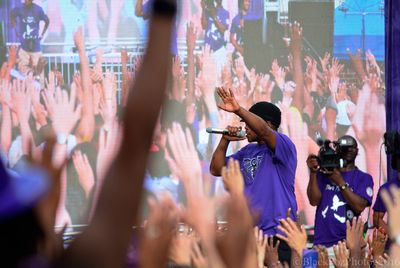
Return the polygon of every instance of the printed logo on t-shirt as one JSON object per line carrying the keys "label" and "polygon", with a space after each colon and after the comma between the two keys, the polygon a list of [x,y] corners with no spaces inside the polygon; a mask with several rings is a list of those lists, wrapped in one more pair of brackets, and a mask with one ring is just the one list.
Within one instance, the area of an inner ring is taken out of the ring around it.
{"label": "printed logo on t-shirt", "polygon": [[344,223],[346,220],[346,216],[344,215],[342,216],[338,214],[337,213],[340,207],[342,207],[346,205],[346,202],[345,202],[339,198],[339,196],[335,194],[332,199],[332,201],[331,206],[329,203],[321,212],[321,214],[324,219],[326,218],[328,213],[331,213],[335,219],[341,223]]}
{"label": "printed logo on t-shirt", "polygon": [[[245,176],[247,180],[250,179],[249,183],[253,182],[256,172],[257,171],[259,167],[263,157],[261,156],[257,156],[253,158],[244,158],[243,161],[243,165],[245,169],[246,173],[250,176]],[[248,178],[249,177],[251,178]]]}

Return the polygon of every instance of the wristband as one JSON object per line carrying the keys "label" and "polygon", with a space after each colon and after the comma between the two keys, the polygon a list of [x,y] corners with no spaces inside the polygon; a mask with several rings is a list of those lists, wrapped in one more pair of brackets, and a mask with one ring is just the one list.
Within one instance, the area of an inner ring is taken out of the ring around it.
{"label": "wristband", "polygon": [[68,137],[67,135],[63,133],[59,133],[58,135],[57,133],[56,139],[58,144],[63,145],[67,143],[67,139]]}
{"label": "wristband", "polygon": [[159,15],[167,17],[174,17],[176,13],[177,9],[176,3],[174,1],[168,0],[155,0],[153,6],[153,11],[155,15]]}
{"label": "wristband", "polygon": [[350,186],[348,185],[350,184],[346,183],[340,186],[339,187],[341,191],[344,190]]}

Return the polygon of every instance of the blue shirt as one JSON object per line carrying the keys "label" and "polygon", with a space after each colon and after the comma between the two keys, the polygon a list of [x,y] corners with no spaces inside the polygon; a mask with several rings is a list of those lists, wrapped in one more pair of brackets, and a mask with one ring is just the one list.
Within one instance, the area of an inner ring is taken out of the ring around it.
{"label": "blue shirt", "polygon": [[17,28],[18,33],[20,37],[21,46],[25,51],[32,52],[39,52],[41,49],[40,44],[40,40],[39,25],[40,21],[49,22],[48,16],[46,15],[41,7],[33,3],[30,7],[24,5],[17,7],[12,10],[12,14],[16,19],[19,18],[19,28]]}
{"label": "blue shirt", "polygon": [[236,38],[236,42],[237,42],[239,46],[243,46],[243,29],[241,26],[241,19],[243,19],[243,15],[239,14],[232,19],[230,31],[231,34],[235,34]]}
{"label": "blue shirt", "polygon": [[[347,204],[340,190],[338,185],[336,185],[326,176],[318,171],[317,176],[317,182],[322,195],[320,203],[317,208],[315,219],[315,228],[314,245],[323,245],[327,247],[331,247],[346,238],[346,220],[350,220],[356,215]],[[357,169],[345,172],[341,172],[343,178],[353,192],[362,198],[368,201],[369,206],[371,204],[373,195],[373,179],[370,175]]]}
{"label": "blue shirt", "polygon": [[277,233],[280,219],[286,218],[287,211],[291,207],[291,218],[295,220],[297,211],[297,206],[294,187],[295,183],[295,176],[297,164],[297,155],[295,146],[291,140],[285,135],[275,131],[276,139],[275,153],[264,144],[255,144],[257,143],[248,144],[236,153],[229,156],[239,161],[244,180],[245,194],[249,200],[251,209],[260,215],[257,226],[263,230],[264,234],[273,235]]}
{"label": "blue shirt", "polygon": [[[224,34],[219,31],[213,19],[210,15],[211,14],[207,14],[207,27],[205,33],[205,37],[204,42],[209,45],[211,50],[215,51],[226,45],[226,40],[225,42]],[[218,7],[220,8],[217,8],[216,15],[219,22],[221,22],[228,30],[229,22],[229,12],[222,7]]]}
{"label": "blue shirt", "polygon": [[388,191],[392,186],[392,185],[397,187],[400,188],[400,179],[396,179],[389,181],[382,185],[379,189],[375,203],[373,207],[373,210],[379,212],[387,212],[386,207],[382,199],[381,194],[382,190],[384,189]]}

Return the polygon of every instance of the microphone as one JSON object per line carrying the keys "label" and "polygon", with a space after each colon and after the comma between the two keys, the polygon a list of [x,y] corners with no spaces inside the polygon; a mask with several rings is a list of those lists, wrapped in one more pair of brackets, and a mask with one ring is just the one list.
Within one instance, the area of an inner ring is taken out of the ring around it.
{"label": "microphone", "polygon": [[[216,134],[229,135],[229,131],[226,129],[214,128],[208,127],[207,129],[206,127],[206,132],[212,134]],[[240,131],[236,133],[237,134],[232,137],[235,137],[242,138],[246,136],[246,132],[243,130]]]}

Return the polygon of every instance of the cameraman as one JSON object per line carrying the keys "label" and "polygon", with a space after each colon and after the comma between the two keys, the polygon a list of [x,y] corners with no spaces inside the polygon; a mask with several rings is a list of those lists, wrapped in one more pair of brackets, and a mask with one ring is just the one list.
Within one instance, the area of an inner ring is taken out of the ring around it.
{"label": "cameraman", "polygon": [[357,141],[352,136],[344,135],[338,141],[336,147],[336,152],[344,163],[344,167],[331,170],[320,168],[321,164],[319,158],[315,155],[309,155],[307,162],[308,167],[310,171],[310,178],[307,190],[309,201],[312,206],[317,206],[315,221],[315,230],[314,245],[322,245],[329,248],[346,238],[346,220],[351,220],[354,216],[357,217],[362,213],[365,208],[371,205],[373,194],[373,180],[371,175],[359,170],[355,165],[355,160],[358,153]]}

